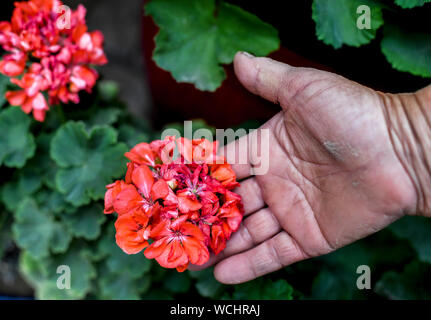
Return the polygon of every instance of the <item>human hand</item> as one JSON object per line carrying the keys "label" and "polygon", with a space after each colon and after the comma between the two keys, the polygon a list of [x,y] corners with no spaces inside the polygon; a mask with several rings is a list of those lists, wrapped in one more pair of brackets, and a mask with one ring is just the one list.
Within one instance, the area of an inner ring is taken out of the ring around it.
{"label": "human hand", "polygon": [[413,94],[390,95],[378,92],[334,74],[313,69],[297,68],[266,58],[256,58],[244,53],[237,53],[234,62],[236,75],[248,90],[280,105],[282,110],[258,130],[269,129],[269,171],[263,175],[252,175],[254,159],[249,155],[248,164],[235,164],[235,159],[228,159],[231,150],[247,143],[249,149],[260,142],[244,137],[226,146],[225,155],[240,179],[244,179],[236,192],[242,196],[245,209],[244,221],[239,229],[228,242],[225,250],[217,256],[213,256],[204,267],[217,263],[214,270],[216,279],[223,283],[231,284],[244,282],[274,271],[298,261],[328,253],[377,231],[406,214],[421,214],[430,216],[429,200],[431,183],[429,168],[431,157],[431,131],[427,120],[431,120],[431,111],[424,108],[422,101],[431,101],[431,93],[428,88]]}

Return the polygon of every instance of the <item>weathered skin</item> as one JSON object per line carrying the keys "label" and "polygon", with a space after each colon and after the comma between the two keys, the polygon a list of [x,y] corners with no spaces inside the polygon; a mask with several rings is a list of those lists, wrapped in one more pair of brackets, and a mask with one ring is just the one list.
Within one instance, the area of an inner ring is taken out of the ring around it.
{"label": "weathered skin", "polygon": [[[245,179],[236,191],[242,195],[246,213],[244,223],[228,242],[226,249],[216,257],[212,257],[205,267],[216,263],[215,276],[222,283],[238,283],[250,280],[298,261],[327,253],[362,238],[383,228],[406,214],[431,216],[430,202],[431,198],[431,88],[426,88],[416,93],[392,95],[378,92],[334,74],[313,69],[296,68],[265,58],[255,58],[244,53],[237,53],[234,64],[237,77],[248,90],[281,106],[282,110],[262,127],[270,129],[270,143],[269,172],[264,175],[250,175],[253,159],[248,164],[232,165],[240,179]],[[248,143],[246,138],[242,138],[235,143],[227,146],[226,153],[240,144]]]}

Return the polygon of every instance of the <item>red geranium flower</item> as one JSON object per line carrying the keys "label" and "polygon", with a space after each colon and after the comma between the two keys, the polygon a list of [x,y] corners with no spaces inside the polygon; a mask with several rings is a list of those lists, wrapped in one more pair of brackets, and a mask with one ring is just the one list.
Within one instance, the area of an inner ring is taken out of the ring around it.
{"label": "red geranium flower", "polygon": [[116,236],[117,244],[128,254],[137,253],[148,247],[144,253],[147,258],[156,260],[162,267],[175,268],[179,271],[185,270],[189,263],[203,265],[209,258],[209,249],[216,254],[223,250],[232,233],[238,229],[243,216],[241,197],[231,190],[239,185],[236,181],[236,175],[224,158],[216,155],[217,144],[204,139],[190,140],[183,138],[167,137],[163,140],[157,140],[150,143],[140,143],[125,154],[129,161],[125,181],[121,180],[107,186],[105,197],[105,213],[118,212],[118,217],[115,226],[117,231]]}
{"label": "red geranium flower", "polygon": [[11,105],[19,106],[27,113],[33,112],[34,119],[44,122],[45,114],[49,107],[45,97],[49,98],[49,104],[53,105],[58,103],[79,102],[78,92],[82,90],[91,91],[96,82],[99,74],[88,65],[102,65],[108,62],[103,50],[103,35],[100,31],[88,32],[85,20],[86,9],[81,5],[70,14],[70,21],[62,27],[58,20],[63,18],[61,10],[62,2],[58,0],[31,0],[27,1],[16,2],[11,22],[6,21],[0,22],[0,44],[7,53],[0,62],[0,73],[13,78],[10,80],[22,90],[6,92],[6,98]]}

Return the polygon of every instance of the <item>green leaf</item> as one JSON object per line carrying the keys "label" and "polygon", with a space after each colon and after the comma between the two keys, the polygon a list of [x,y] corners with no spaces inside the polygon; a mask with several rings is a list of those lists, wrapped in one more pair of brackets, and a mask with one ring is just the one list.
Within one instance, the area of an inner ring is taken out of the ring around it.
{"label": "green leaf", "polygon": [[50,190],[45,188],[37,192],[34,196],[35,199],[39,205],[40,208],[51,214],[55,214],[59,216],[65,212],[70,212],[76,209],[72,207],[66,203],[62,194],[55,190]]}
{"label": "green leaf", "polygon": [[[20,268],[25,277],[36,289],[36,297],[39,299],[82,299],[88,294],[91,288],[91,280],[96,277],[96,271],[92,264],[86,256],[81,248],[83,247],[83,243],[73,243],[66,253],[49,257],[41,260],[34,259],[26,250],[21,254],[20,261]],[[57,271],[59,266],[68,266],[70,269],[71,280],[70,289],[59,289],[57,286],[57,280],[60,275]]]}
{"label": "green leaf", "polygon": [[33,156],[36,148],[33,135],[29,131],[31,119],[17,107],[10,107],[0,112],[0,129],[2,133],[0,136],[0,165],[3,164],[8,167],[15,167],[20,168],[24,166],[27,160]]}
{"label": "green leaf", "polygon": [[148,273],[151,267],[151,261],[145,258],[142,252],[134,255],[128,255],[121,250],[116,244],[115,239],[114,229],[111,225],[109,228],[105,229],[103,235],[97,244],[96,250],[86,253],[94,259],[98,259],[102,257],[100,276],[97,282],[100,290],[100,294],[103,299],[140,299],[139,295],[147,290],[151,284],[152,276]]}
{"label": "green leaf", "polygon": [[431,299],[431,266],[426,263],[422,263],[418,261],[413,261],[404,268],[403,272],[399,273],[394,271],[390,271],[384,274],[380,280],[376,283],[375,292],[389,299],[396,300],[406,300]]}
{"label": "green leaf", "polygon": [[125,273],[116,274],[112,274],[101,276],[99,283],[101,295],[100,298],[104,299],[115,300],[140,300],[140,293],[147,291],[151,284],[150,278],[146,277],[139,279],[135,279],[131,277]]}
{"label": "green leaf", "polygon": [[258,279],[238,285],[234,286],[233,298],[241,300],[293,300],[293,289],[284,279],[280,279],[276,281],[266,278],[258,278]]}
{"label": "green leaf", "polygon": [[64,253],[68,250],[70,242],[72,241],[72,236],[69,231],[64,224],[60,223],[55,223],[51,242],[51,251],[54,253]]}
{"label": "green leaf", "polygon": [[15,215],[15,221],[13,227],[13,231],[14,237],[19,247],[28,251],[28,253],[37,259],[43,258],[49,256],[49,248],[56,226],[52,216],[40,210],[34,200],[30,199],[25,199],[19,206]]}
{"label": "green leaf", "polygon": [[396,236],[403,239],[409,240],[411,244],[418,254],[418,256],[421,261],[431,263],[431,219],[423,217],[413,216],[407,216],[392,224],[389,228],[393,231]]}
{"label": "green leaf", "polygon": [[15,179],[5,184],[4,185],[1,191],[1,197],[6,207],[10,211],[15,211],[19,204],[21,200],[31,195],[38,190],[41,186],[41,178],[39,174],[31,168],[27,167],[18,171]]}
{"label": "green leaf", "polygon": [[2,74],[0,74],[0,108],[3,107],[3,106],[6,102],[5,94],[6,94],[8,84],[10,83],[9,77],[6,76]]}
{"label": "green leaf", "polygon": [[371,281],[376,281],[374,276],[391,268],[395,265],[401,265],[415,257],[408,242],[399,240],[388,231],[384,230],[378,233],[340,249],[332,253],[316,259],[315,264],[322,263],[319,267],[319,273],[312,283],[311,298],[316,299],[365,299],[369,293],[367,290],[359,290],[355,284],[359,275],[356,273],[358,266],[363,265],[369,266],[372,274]]}
{"label": "green leaf", "polygon": [[68,248],[72,238],[65,225],[60,222],[54,220],[53,216],[38,206],[35,200],[27,198],[23,200],[19,206],[15,215],[15,220],[13,226],[13,233],[17,243],[20,248],[27,250],[30,255],[37,259],[46,258],[49,254],[50,249],[55,253],[64,253]]}
{"label": "green leaf", "polygon": [[95,202],[94,204],[77,209],[74,213],[64,214],[61,217],[65,224],[67,225],[74,236],[83,238],[87,240],[94,240],[100,236],[101,230],[101,226],[106,219],[103,213],[103,209],[101,205]]}
{"label": "green leaf", "polygon": [[180,273],[175,270],[169,270],[169,272],[163,282],[163,285],[165,289],[170,291],[174,293],[185,293],[189,291],[191,285],[191,281],[190,276],[186,273]]}
{"label": "green leaf", "polygon": [[431,35],[426,33],[410,33],[393,26],[385,26],[384,31],[384,35],[381,44],[381,50],[392,67],[400,71],[409,72],[414,75],[425,77],[431,77]]}
{"label": "green leaf", "polygon": [[50,157],[50,144],[53,137],[53,134],[42,133],[37,136],[36,141],[37,148],[36,151],[37,157],[33,157],[26,166],[35,172],[39,173],[41,177],[43,184],[52,189],[56,189],[55,182],[55,176],[57,172],[58,167],[54,161]]}
{"label": "green leaf", "polygon": [[11,224],[12,226],[13,215],[8,212],[4,211],[0,211],[0,261],[2,261],[5,254],[8,249],[14,247],[14,241],[12,235]]}
{"label": "green leaf", "polygon": [[427,3],[431,2],[431,0],[395,0],[395,3],[405,9],[413,8],[415,7],[422,6]]}
{"label": "green leaf", "polygon": [[98,109],[90,118],[90,119],[86,122],[89,128],[96,126],[112,125],[113,124],[117,122],[121,115],[123,111],[121,109],[112,107],[108,107],[106,108]]}
{"label": "green leaf", "polygon": [[201,271],[189,271],[189,275],[193,278],[197,279],[196,285],[195,285],[200,295],[204,297],[211,298],[215,299],[221,294],[226,287],[219,282],[214,278],[213,272],[213,268],[209,268]]}
{"label": "green leaf", "polygon": [[132,126],[127,124],[122,124],[118,129],[118,135],[119,133],[118,140],[125,143],[126,143],[129,148],[132,148],[139,143],[144,142],[149,142],[149,135],[138,130]]}
{"label": "green leaf", "polygon": [[[314,0],[312,6],[312,17],[316,24],[316,32],[317,38],[326,44],[331,45],[336,49],[340,48],[343,44],[356,47],[369,43],[376,36],[376,32],[383,23],[383,19],[381,10],[381,6],[377,3],[369,0]],[[371,29],[359,29],[357,25],[357,20],[361,17],[361,13],[357,14],[357,8],[362,5],[366,5],[370,8],[371,18]]]}
{"label": "green leaf", "polygon": [[83,123],[70,121],[61,127],[57,132],[51,142],[51,148],[50,152],[51,156],[61,169],[57,172],[56,179],[56,185],[58,190],[65,195],[66,201],[76,206],[87,204],[92,200],[98,200],[103,198],[106,190],[105,186],[113,181],[113,177],[119,177],[125,170],[126,159],[123,155],[127,150],[127,146],[122,143],[117,143],[117,133],[112,127],[95,127],[88,134]]}
{"label": "green leaf", "polygon": [[221,64],[228,64],[232,62],[236,51],[247,51],[259,56],[264,56],[277,49],[279,45],[277,30],[253,15],[236,6],[221,1],[209,0],[152,0],[146,6],[146,13],[152,16],[155,22],[159,26],[160,30],[155,39],[156,48],[152,57],[159,67],[171,72],[174,78],[179,82],[193,83],[200,90],[214,91],[219,87],[226,76]]}

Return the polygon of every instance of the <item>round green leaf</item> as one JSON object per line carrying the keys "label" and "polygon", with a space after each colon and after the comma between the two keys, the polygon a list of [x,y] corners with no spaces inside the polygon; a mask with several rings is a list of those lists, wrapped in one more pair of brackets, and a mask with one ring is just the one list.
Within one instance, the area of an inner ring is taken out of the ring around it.
{"label": "round green leaf", "polygon": [[[73,243],[70,247],[64,254],[50,256],[44,259],[39,260],[35,259],[25,251],[21,254],[20,261],[20,268],[25,277],[35,288],[36,298],[41,299],[82,299],[88,294],[91,288],[91,282],[96,276],[96,270],[81,248],[84,244],[80,243]],[[64,289],[57,287],[57,281],[60,275],[57,271],[59,266],[66,266],[70,268],[70,289]]]}
{"label": "round green leaf", "polygon": [[424,299],[428,300],[431,299],[431,294],[429,289],[431,286],[431,265],[417,261],[413,261],[405,267],[403,271],[399,273],[394,271],[389,271],[383,274],[382,278],[375,284],[375,292],[391,300],[415,300]]}
{"label": "round green leaf", "polygon": [[[383,19],[380,4],[369,0],[314,0],[312,6],[312,17],[316,24],[316,32],[317,38],[325,43],[332,46],[337,49],[344,44],[357,47],[368,43],[375,38],[376,32],[383,23]],[[357,13],[358,6],[366,5],[370,8],[371,22],[371,29],[359,29],[357,25],[357,20],[362,15]]]}
{"label": "round green leaf", "polygon": [[0,165],[3,164],[8,167],[15,167],[20,168],[24,166],[27,159],[31,158],[34,154],[36,147],[33,136],[29,131],[31,119],[17,107],[11,107],[0,112],[0,129],[2,133],[0,136]]}
{"label": "round green leaf", "polygon": [[145,277],[138,279],[131,277],[128,273],[123,272],[123,273],[110,274],[104,275],[99,279],[99,285],[102,299],[117,300],[140,300],[140,293],[144,292],[148,289],[151,283],[150,277]]}
{"label": "round green leaf", "polygon": [[431,263],[431,219],[423,217],[414,216],[407,216],[392,224],[389,228],[394,232],[397,237],[404,239],[409,240],[411,244],[418,254],[418,256],[421,261]]}
{"label": "round green leaf", "polygon": [[40,174],[34,170],[30,167],[25,167],[24,169],[17,171],[16,178],[10,181],[3,185],[1,192],[1,197],[6,207],[10,211],[15,211],[19,204],[21,200],[31,195],[38,190],[41,186],[42,183]]}
{"label": "round green leaf", "polygon": [[422,6],[427,3],[431,2],[431,0],[395,0],[395,3],[403,8],[412,8],[420,6]]}
{"label": "round green leaf", "polygon": [[231,5],[222,1],[208,0],[152,0],[146,6],[146,13],[152,16],[155,22],[161,28],[155,39],[156,48],[152,57],[159,67],[171,72],[174,78],[179,82],[193,83],[200,90],[214,91],[220,86],[226,75],[221,64],[227,64],[233,61],[234,54],[238,51],[247,51],[259,56],[264,56],[277,49],[279,45],[277,30],[253,15],[236,6]]}
{"label": "round green leaf", "polygon": [[3,107],[3,106],[6,102],[5,94],[6,94],[8,84],[10,83],[9,77],[6,76],[2,74],[0,74],[0,108]]}
{"label": "round green leaf", "polygon": [[79,208],[75,212],[67,214],[62,214],[62,221],[67,225],[74,236],[83,238],[87,240],[93,240],[99,237],[101,230],[101,226],[106,219],[103,213],[103,209],[101,205],[97,203],[95,203],[89,206]]}
{"label": "round green leaf", "polygon": [[384,31],[384,36],[381,43],[381,50],[392,67],[400,71],[413,73],[412,74],[424,77],[431,77],[431,35],[424,33],[410,33],[403,31],[396,27],[392,26],[385,26]]}
{"label": "round green leaf", "polygon": [[243,300],[292,300],[293,289],[284,279],[280,279],[276,281],[266,278],[260,278],[243,284],[237,285],[234,288],[233,298]]}
{"label": "round green leaf", "polygon": [[13,231],[14,237],[19,247],[28,251],[29,254],[38,259],[48,256],[50,245],[56,226],[52,216],[40,210],[34,200],[30,199],[25,199],[19,206],[15,215],[15,220],[13,226]]}
{"label": "round green leaf", "polygon": [[90,203],[91,200],[97,200],[102,199],[106,190],[104,186],[110,183],[114,177],[119,177],[125,170],[126,159],[123,154],[127,151],[127,146],[122,143],[117,143],[117,136],[116,132],[113,128],[106,126],[93,128],[88,134],[83,123],[70,121],[61,127],[57,132],[51,142],[51,157],[60,167],[56,175],[56,185],[58,190],[65,195],[66,201],[76,206]]}

